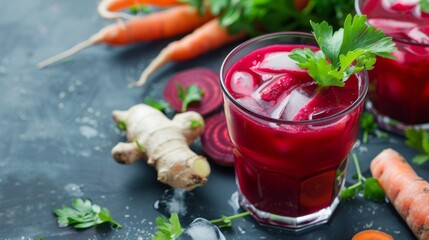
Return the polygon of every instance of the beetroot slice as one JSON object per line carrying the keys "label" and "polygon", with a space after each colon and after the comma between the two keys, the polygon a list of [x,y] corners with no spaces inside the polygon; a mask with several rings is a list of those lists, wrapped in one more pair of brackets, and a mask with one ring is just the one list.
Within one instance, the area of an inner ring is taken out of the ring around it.
{"label": "beetroot slice", "polygon": [[228,133],[224,111],[212,116],[205,120],[205,129],[201,137],[202,148],[207,155],[216,163],[223,166],[233,166],[234,163],[233,150],[232,144]]}
{"label": "beetroot slice", "polygon": [[193,102],[188,105],[187,111],[194,111],[199,113],[204,116],[212,112],[217,109],[222,105],[223,101],[222,93],[220,88],[219,75],[213,70],[206,68],[194,68],[180,72],[172,76],[167,82],[164,88],[163,93],[164,98],[169,102],[171,106],[176,112],[180,112],[182,107],[182,101],[178,95],[178,83],[185,89],[189,86],[194,84],[198,86],[204,93],[201,100],[197,102]]}

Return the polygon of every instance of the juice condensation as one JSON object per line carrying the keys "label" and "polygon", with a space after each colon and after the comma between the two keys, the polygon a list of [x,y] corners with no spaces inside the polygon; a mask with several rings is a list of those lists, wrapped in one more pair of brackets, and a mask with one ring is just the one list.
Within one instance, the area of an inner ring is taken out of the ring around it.
{"label": "juice condensation", "polygon": [[[251,211],[256,219],[262,223],[299,227],[300,223],[293,221],[301,217],[308,216],[329,207],[335,208],[338,203],[337,197],[343,184],[348,156],[355,142],[358,129],[362,103],[364,85],[361,77],[352,76],[346,83],[346,87],[318,87],[305,71],[301,69],[288,56],[293,49],[307,47],[302,45],[272,45],[255,50],[234,63],[228,71],[225,78],[225,86],[229,96],[225,102],[225,108],[230,136],[233,144],[237,182],[244,207]],[[274,221],[278,216],[283,217],[284,222],[293,222],[284,224]],[[267,213],[276,216],[264,219]],[[311,217],[305,221],[314,221]]]}
{"label": "juice condensation", "polygon": [[[369,72],[370,84],[368,95],[370,100],[370,108],[376,115],[380,125],[389,129],[402,131],[406,126],[413,125],[421,125],[429,123],[429,13],[422,12],[418,5],[418,1],[408,1],[408,5],[399,4],[402,1],[368,0],[357,0],[360,13],[367,15],[368,23],[382,30],[387,34],[392,36],[399,50],[393,53],[398,59],[378,58],[374,70]],[[387,117],[394,121],[387,120],[383,117]]]}

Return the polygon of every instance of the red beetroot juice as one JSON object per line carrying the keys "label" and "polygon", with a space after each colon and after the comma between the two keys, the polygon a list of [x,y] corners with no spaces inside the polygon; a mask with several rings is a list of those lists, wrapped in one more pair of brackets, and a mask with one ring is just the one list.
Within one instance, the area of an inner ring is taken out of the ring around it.
{"label": "red beetroot juice", "polygon": [[[320,214],[315,214],[328,207],[332,212],[338,202],[337,197],[343,184],[348,155],[356,139],[363,99],[366,92],[364,74],[358,77],[352,76],[346,83],[345,87],[318,88],[313,80],[287,56],[295,48],[312,47],[307,45],[283,44],[263,47],[240,58],[221,74],[225,93],[225,108],[229,132],[234,149],[236,175],[241,197],[241,205],[252,212],[253,216],[261,223],[278,225],[297,229],[321,220]],[[311,217],[302,222],[296,219],[303,216],[313,215],[316,220]],[[326,222],[330,215],[325,218],[322,222]]]}
{"label": "red beetroot juice", "polygon": [[[402,131],[407,125],[418,125],[429,123],[429,13],[421,12],[417,1],[357,0],[358,13],[360,11],[367,16],[369,24],[384,31],[388,35],[392,36],[399,50],[393,53],[398,59],[377,58],[377,62],[374,70],[369,72],[370,81],[370,85],[368,94],[371,102],[369,106],[376,115],[381,126],[389,129]],[[395,121],[386,120],[385,116]]]}

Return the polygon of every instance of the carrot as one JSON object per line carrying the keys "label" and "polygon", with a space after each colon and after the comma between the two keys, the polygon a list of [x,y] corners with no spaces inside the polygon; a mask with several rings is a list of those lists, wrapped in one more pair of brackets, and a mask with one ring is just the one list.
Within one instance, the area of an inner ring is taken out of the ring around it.
{"label": "carrot", "polygon": [[148,5],[162,7],[168,7],[181,4],[179,0],[101,0],[98,5],[97,9],[99,14],[103,17],[108,19],[123,18],[129,19],[130,18],[134,18],[135,16],[126,13],[116,12],[132,6],[141,5]]}
{"label": "carrot", "polygon": [[385,191],[387,196],[399,214],[405,221],[417,238],[423,240],[423,239],[427,240],[429,237],[429,183],[425,180],[418,176],[411,166],[407,162],[399,153],[391,149],[385,149],[372,160],[370,167],[373,176],[378,179],[380,185]]}
{"label": "carrot", "polygon": [[394,238],[390,235],[381,231],[375,230],[371,230],[371,229],[369,230],[365,230],[360,232],[353,236],[352,240],[394,240]]}
{"label": "carrot", "polygon": [[139,80],[130,84],[133,86],[142,86],[150,75],[159,68],[170,61],[181,61],[188,60],[228,43],[235,41],[244,37],[245,33],[243,32],[232,35],[228,33],[227,29],[221,26],[218,19],[216,18],[208,22],[183,38],[177,41],[172,42],[163,49],[158,56],[156,56],[146,69],[142,73]]}
{"label": "carrot", "polygon": [[124,23],[117,23],[105,27],[93,35],[88,39],[79,43],[70,49],[39,63],[37,67],[43,68],[70,56],[88,47],[101,43],[112,45],[123,45],[135,43],[143,41],[148,41],[168,38],[180,34],[189,32],[200,26],[214,17],[209,13],[200,16],[193,7],[185,5],[181,5],[157,12],[138,18],[136,18]]}

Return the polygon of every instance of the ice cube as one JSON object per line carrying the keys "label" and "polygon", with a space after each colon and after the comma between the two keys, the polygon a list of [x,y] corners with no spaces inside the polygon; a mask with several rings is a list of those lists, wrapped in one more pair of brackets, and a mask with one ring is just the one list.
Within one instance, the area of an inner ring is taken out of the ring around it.
{"label": "ice cube", "polygon": [[297,117],[296,116],[301,110],[311,99],[313,94],[308,94],[310,93],[303,88],[308,86],[304,86],[302,87],[294,89],[291,93],[290,93],[287,105],[285,106],[281,115],[281,118],[287,120],[293,120]]}
{"label": "ice cube", "polygon": [[261,105],[255,98],[251,97],[243,97],[238,99],[237,98],[237,102],[246,108],[253,112],[261,113],[263,111],[263,107]]}
{"label": "ice cube", "polygon": [[236,93],[245,95],[249,95],[256,89],[257,85],[257,84],[254,78],[250,73],[242,71],[235,71],[232,76],[231,82],[230,87],[231,85],[231,90]]}
{"label": "ice cube", "polygon": [[297,65],[296,61],[290,58],[289,56],[290,52],[270,52],[272,53],[267,53],[264,58],[261,62],[258,67],[259,70],[265,70],[277,72],[278,71],[283,71],[288,70],[294,72],[306,72],[306,70],[301,68]]}
{"label": "ice cube", "polygon": [[368,20],[368,23],[376,28],[384,30],[383,31],[383,32],[390,35],[395,34],[399,34],[404,33],[417,26],[417,24],[415,23],[404,21],[394,20],[390,19],[376,18],[372,18]]}
{"label": "ice cube", "polygon": [[167,189],[161,197],[161,198],[154,203],[154,208],[166,215],[170,215],[173,213],[177,213],[181,216],[185,216],[188,212],[188,203],[192,202],[193,193],[182,189]]}
{"label": "ice cube", "polygon": [[225,236],[221,232],[218,227],[212,224],[207,220],[203,218],[197,218],[191,223],[177,239],[180,240],[203,240],[201,239],[208,240],[226,240]]}
{"label": "ice cube", "polygon": [[419,43],[425,44],[429,44],[429,26],[425,26],[423,27],[415,27],[411,29],[411,30],[407,32],[408,37],[418,42]]}
{"label": "ice cube", "polygon": [[382,5],[386,10],[402,12],[406,11],[410,11],[416,8],[416,7],[419,3],[419,0],[384,0],[382,1]]}

